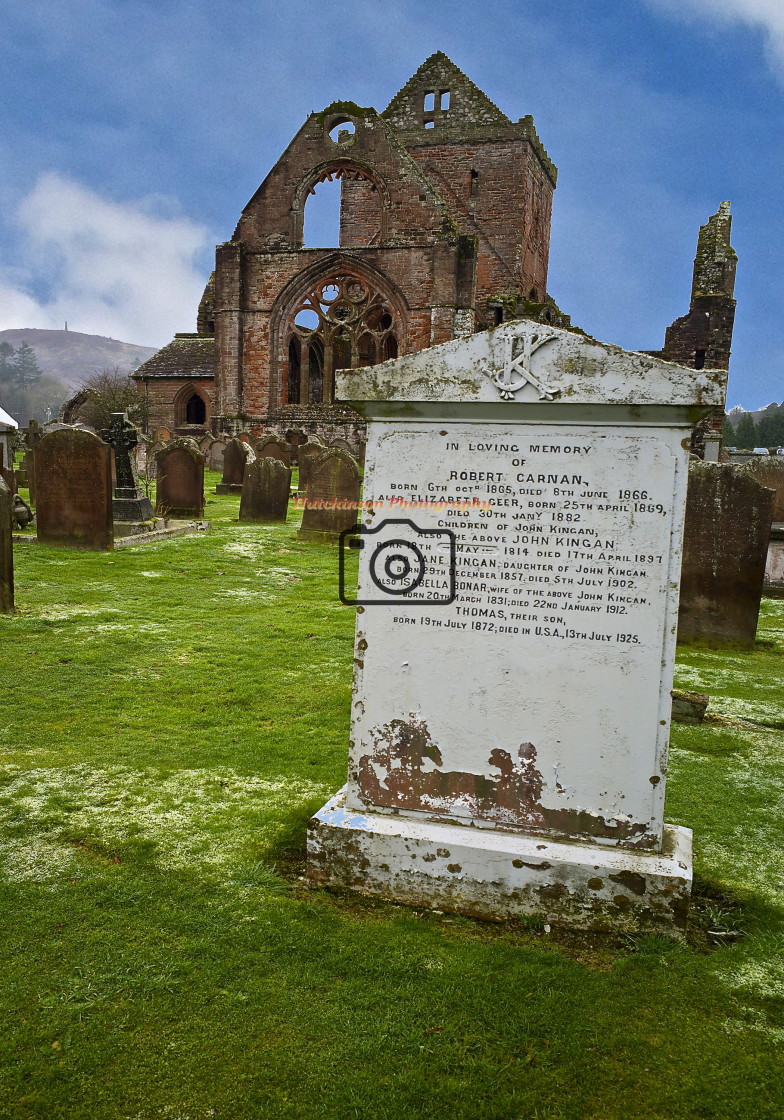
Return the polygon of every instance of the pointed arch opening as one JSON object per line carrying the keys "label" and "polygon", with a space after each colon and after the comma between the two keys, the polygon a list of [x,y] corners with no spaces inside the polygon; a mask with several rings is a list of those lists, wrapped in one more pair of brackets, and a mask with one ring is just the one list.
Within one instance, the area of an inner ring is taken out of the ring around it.
{"label": "pointed arch opening", "polygon": [[383,279],[371,280],[347,263],[313,282],[290,301],[278,321],[279,354],[287,355],[288,363],[282,379],[282,399],[289,404],[312,404],[329,403],[334,400],[334,375],[337,370],[370,365],[396,357],[405,331],[402,308],[391,292],[383,290]]}

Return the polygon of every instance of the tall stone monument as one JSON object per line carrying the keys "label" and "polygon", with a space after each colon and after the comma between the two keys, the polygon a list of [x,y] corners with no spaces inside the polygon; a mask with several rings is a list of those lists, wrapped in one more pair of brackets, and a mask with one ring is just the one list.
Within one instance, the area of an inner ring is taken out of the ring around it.
{"label": "tall stone monument", "polygon": [[30,419],[24,437],[24,441],[26,449],[24,463],[27,474],[27,484],[31,504],[36,505],[37,498],[36,489],[36,449],[44,433],[37,421]]}
{"label": "tall stone monument", "polygon": [[113,549],[111,448],[95,434],[83,429],[63,427],[45,434],[35,448],[37,536],[40,543],[91,550]]}
{"label": "tall stone monument", "polygon": [[689,434],[694,422],[724,401],[724,371],[689,369],[529,321],[519,321],[395,361],[337,374],[337,395],[369,419],[362,528],[345,539],[359,553],[359,588],[344,587],[343,596],[358,603],[348,784],[309,822],[309,879],[416,904],[496,919],[529,912],[581,927],[680,930],[685,922],[692,875],[691,832],[663,820]]}
{"label": "tall stone monument", "polygon": [[10,614],[14,612],[13,540],[12,535],[14,520],[13,496],[4,479],[0,477],[0,613]]}
{"label": "tall stone monument", "polygon": [[113,413],[109,427],[100,433],[103,439],[114,449],[115,481],[113,496],[113,521],[121,523],[137,523],[147,520],[153,516],[152,504],[139,484],[135,463],[132,453],[139,443],[138,432],[125,413]]}

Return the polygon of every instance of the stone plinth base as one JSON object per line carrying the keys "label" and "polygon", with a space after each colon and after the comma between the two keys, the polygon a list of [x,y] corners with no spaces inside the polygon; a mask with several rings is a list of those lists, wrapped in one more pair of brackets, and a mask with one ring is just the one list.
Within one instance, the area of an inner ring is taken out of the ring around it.
{"label": "stone plinth base", "polygon": [[540,837],[346,809],[343,789],[308,822],[308,878],[313,885],[345,888],[415,906],[450,911],[486,919],[501,920],[523,915],[539,915],[556,923],[583,929],[644,930],[681,936],[685,926],[692,881],[692,835],[689,829],[665,824],[661,854],[547,840]]}
{"label": "stone plinth base", "polygon": [[220,495],[231,494],[242,495],[242,484],[236,484],[220,483],[216,485],[215,493]]}
{"label": "stone plinth base", "polygon": [[144,495],[129,488],[122,489],[117,488],[112,503],[112,514],[114,522],[143,522],[153,517],[153,510],[150,500]]}
{"label": "stone plinth base", "polygon": [[210,522],[202,520],[196,521],[173,521],[164,522],[164,527],[151,529],[147,532],[129,535],[115,540],[115,549],[142,544],[153,543],[171,538],[193,533],[208,531],[211,527]]}

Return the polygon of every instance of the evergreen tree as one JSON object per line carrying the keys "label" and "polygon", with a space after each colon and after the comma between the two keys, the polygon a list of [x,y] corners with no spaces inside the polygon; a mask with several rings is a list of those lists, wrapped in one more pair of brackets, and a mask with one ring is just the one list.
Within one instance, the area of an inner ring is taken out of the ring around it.
{"label": "evergreen tree", "polygon": [[735,430],[729,417],[725,415],[723,423],[722,434],[722,439],[724,446],[736,446],[736,435]]}
{"label": "evergreen tree", "polygon": [[779,446],[784,442],[784,409],[780,406],[769,406],[760,416],[757,426],[759,445],[768,447]]}
{"label": "evergreen tree", "polygon": [[748,450],[758,445],[757,441],[758,437],[756,426],[750,413],[744,413],[739,422],[736,429],[736,441],[739,448]]}
{"label": "evergreen tree", "polygon": [[13,362],[14,378],[17,386],[22,392],[26,392],[39,382],[43,372],[38,365],[35,349],[24,341],[16,352]]}

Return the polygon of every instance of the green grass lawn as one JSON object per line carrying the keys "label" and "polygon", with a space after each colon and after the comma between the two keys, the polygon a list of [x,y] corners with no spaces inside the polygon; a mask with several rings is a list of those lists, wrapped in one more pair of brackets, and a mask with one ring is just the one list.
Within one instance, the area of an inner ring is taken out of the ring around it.
{"label": "green grass lawn", "polygon": [[18,615],[0,618],[3,694],[0,710],[0,953],[3,973],[0,1048],[0,1117],[180,1120],[464,1118],[472,1120],[777,1119],[784,1115],[784,602],[766,602],[755,652],[688,651],[679,658],[678,685],[710,693],[713,725],[674,728],[668,818],[695,829],[697,886],[690,941],[549,932],[537,921],[494,925],[306,889],[302,876],[306,819],[346,778],[353,612],[338,601],[335,548],[296,541],[296,522],[270,527],[237,525],[238,498],[210,495],[206,511],[213,532],[103,554],[71,553],[22,542],[15,549]]}

